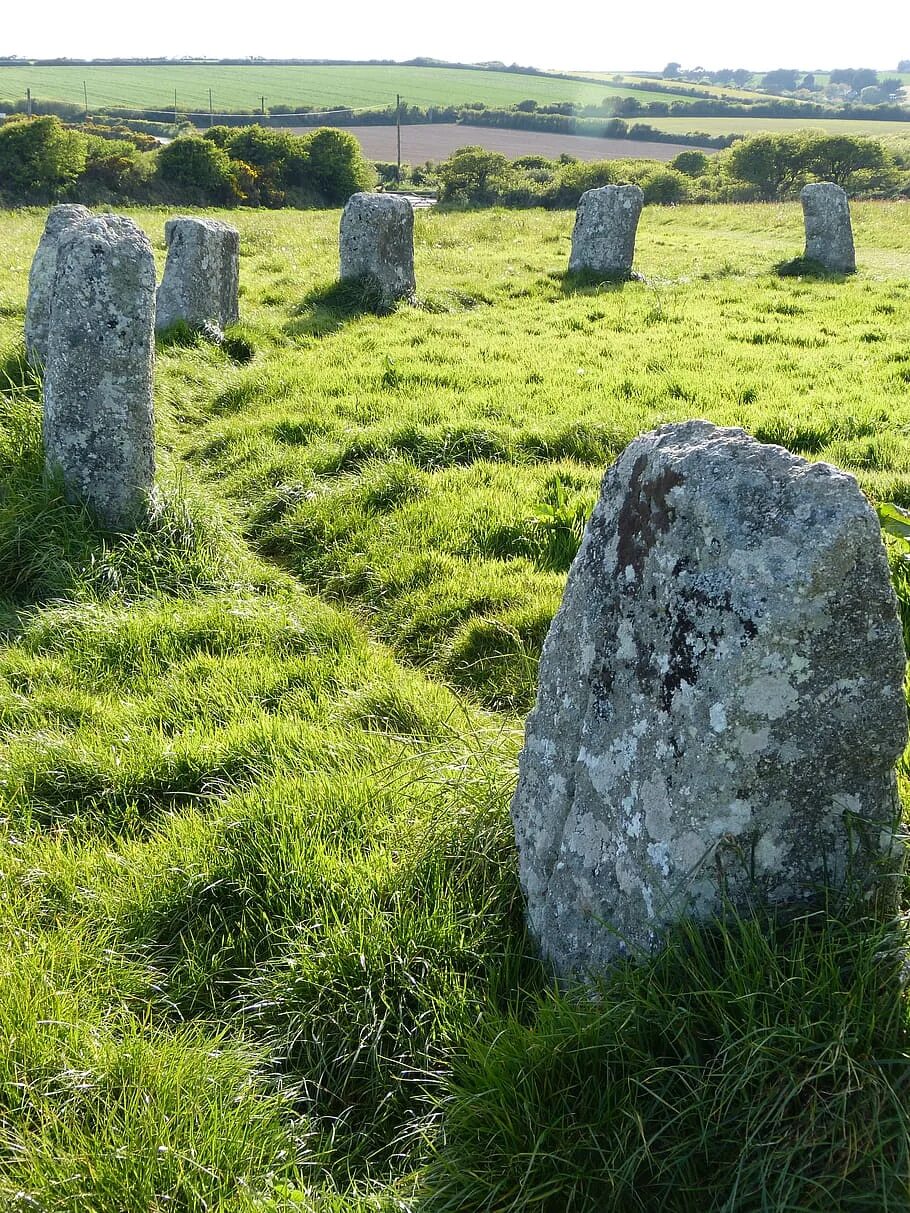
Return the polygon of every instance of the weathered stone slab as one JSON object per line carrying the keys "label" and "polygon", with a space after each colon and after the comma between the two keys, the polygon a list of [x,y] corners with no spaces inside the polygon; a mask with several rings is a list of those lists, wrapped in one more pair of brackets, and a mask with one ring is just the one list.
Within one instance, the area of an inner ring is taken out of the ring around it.
{"label": "weathered stone slab", "polygon": [[844,190],[836,184],[823,182],[806,185],[801,192],[806,237],[805,258],[815,261],[831,272],[847,274],[855,272],[856,262],[848,198]]}
{"label": "weathered stone slab", "polygon": [[577,208],[569,266],[570,272],[582,272],[601,275],[605,278],[628,278],[632,272],[637,228],[644,201],[643,191],[636,185],[612,185],[586,191],[581,197]]}
{"label": "weathered stone slab", "polygon": [[46,360],[52,294],[59,240],[63,232],[91,217],[90,211],[83,206],[72,204],[62,204],[51,208],[30,269],[25,320],[25,341],[28,360],[35,366],[42,366]]}
{"label": "weathered stone slab", "polygon": [[415,289],[413,230],[414,226],[413,209],[406,199],[392,195],[358,193],[351,196],[343,211],[340,228],[340,276],[342,280],[361,280],[369,283],[376,289],[381,306],[388,307],[399,300],[412,298]]}
{"label": "weathered stone slab", "polygon": [[143,232],[128,218],[102,214],[62,233],[58,251],[44,388],[43,423],[47,471],[61,476],[68,499],[85,503],[112,529],[128,529],[143,516],[153,487],[155,465],[152,383],[154,349],[155,269],[151,246]]}
{"label": "weathered stone slab", "polygon": [[850,475],[750,439],[745,432],[696,421],[662,427],[635,440],[608,471],[543,650],[537,703],[529,718],[512,811],[530,927],[544,954],[562,977],[596,971],[625,953],[645,952],[657,945],[666,926],[686,915],[705,921],[727,900],[741,909],[802,903],[849,880],[864,889],[893,860],[897,807],[893,766],[907,739],[902,635],[877,518]]}
{"label": "weathered stone slab", "polygon": [[156,329],[162,332],[181,320],[198,331],[213,324],[220,330],[238,321],[239,255],[239,232],[232,226],[213,219],[179,216],[165,222],[167,257],[163,278],[157,294]]}

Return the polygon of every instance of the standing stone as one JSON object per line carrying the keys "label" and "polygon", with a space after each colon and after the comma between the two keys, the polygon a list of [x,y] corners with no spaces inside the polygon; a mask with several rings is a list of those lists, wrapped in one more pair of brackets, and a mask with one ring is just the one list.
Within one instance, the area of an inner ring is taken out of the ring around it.
{"label": "standing stone", "polygon": [[845,191],[837,184],[824,182],[806,185],[801,192],[806,237],[805,258],[820,263],[825,269],[835,273],[848,274],[856,271],[855,254],[848,199]]}
{"label": "standing stone", "polygon": [[644,202],[643,191],[637,185],[610,185],[600,188],[589,190],[582,194],[577,208],[569,266],[570,272],[583,272],[601,275],[606,278],[629,278],[632,271],[637,227]]}
{"label": "standing stone", "polygon": [[214,324],[219,331],[238,321],[239,249],[239,233],[236,228],[216,220],[179,216],[165,222],[167,257],[163,278],[157,294],[156,329],[161,332],[181,320],[197,331]]}
{"label": "standing stone", "polygon": [[414,226],[413,209],[406,199],[392,195],[358,193],[351,196],[344,209],[340,227],[340,276],[342,280],[362,280],[369,283],[378,293],[380,306],[387,308],[399,300],[412,298],[415,289],[413,230]]}
{"label": "standing stone", "polygon": [[61,235],[75,225],[83,222],[91,217],[90,211],[81,205],[63,204],[51,208],[30,269],[25,320],[25,342],[28,361],[34,366],[42,366],[46,360],[52,295],[58,247]]}
{"label": "standing stone", "polygon": [[697,421],[664,426],[635,440],[607,473],[542,653],[538,699],[529,719],[512,811],[530,926],[544,954],[562,977],[596,971],[623,954],[645,952],[657,945],[666,926],[684,916],[707,921],[728,901],[741,910],[801,903],[848,880],[863,888],[896,861],[895,827],[899,814],[893,767],[907,740],[902,635],[877,518],[850,475],[753,441],[745,432]]}
{"label": "standing stone", "polygon": [[44,389],[43,427],[48,474],[61,474],[67,499],[84,502],[112,529],[126,529],[137,522],[146,510],[155,477],[152,381],[154,348],[155,270],[151,246],[143,232],[128,218],[105,215],[92,218],[62,234],[58,253]]}

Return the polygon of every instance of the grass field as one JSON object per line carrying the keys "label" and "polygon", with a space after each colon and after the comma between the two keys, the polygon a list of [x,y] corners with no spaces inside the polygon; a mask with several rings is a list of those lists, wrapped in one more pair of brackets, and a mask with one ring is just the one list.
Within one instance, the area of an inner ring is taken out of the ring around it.
{"label": "grass field", "polygon": [[[676,92],[684,95],[693,93],[736,101],[767,101],[770,95],[756,90],[706,84],[699,84],[682,81],[660,81]],[[605,82],[613,82],[618,74],[621,78],[622,84],[631,83],[648,87],[650,77],[626,73],[594,72],[578,71],[577,76],[587,79],[601,79]]]}
{"label": "grass field", "polygon": [[875,121],[829,118],[775,118],[699,117],[690,119],[682,117],[648,117],[647,122],[657,129],[675,133],[698,131],[713,135],[738,133],[749,134],[764,131],[783,133],[809,129],[823,131],[830,134],[863,135],[880,138],[897,136],[910,137],[910,110],[907,121]]}
{"label": "grass field", "polygon": [[[637,433],[665,420],[703,415],[853,471],[871,497],[910,504],[910,253],[906,204],[855,204],[859,273],[849,281],[778,278],[771,267],[803,248],[799,205],[646,209],[639,226],[638,281],[596,289],[565,280],[572,215],[539,211],[417,214],[418,305],[378,318],[336,285],[338,212],[230,212],[241,231],[242,333],[254,351],[245,363],[210,345],[161,343],[155,388],[163,500],[146,527],[130,538],[105,535],[41,479],[39,388],[22,368],[21,335],[28,268],[45,216],[31,209],[0,213],[0,1208],[39,1213],[558,1213],[667,1210],[671,1213],[877,1213],[910,1208],[910,1054],[901,931],[864,909],[845,921],[808,916],[778,931],[729,921],[712,936],[684,932],[659,959],[615,971],[595,999],[554,991],[524,935],[508,808],[523,720],[534,691],[537,656],[605,465]],[[164,210],[135,212],[163,263]]]}
{"label": "grass field", "polygon": [[258,109],[265,94],[267,107],[278,105],[348,106],[357,108],[393,105],[399,92],[407,103],[421,106],[457,104],[480,100],[491,106],[510,105],[529,98],[542,102],[572,101],[597,105],[606,97],[635,95],[641,100],[666,100],[667,95],[557,78],[476,70],[383,66],[326,66],[210,65],[194,63],[143,67],[113,66],[0,66],[0,98],[19,99],[30,86],[33,97],[83,103],[85,82],[90,109],[120,105],[151,108],[173,106],[176,89],[179,108],[208,112],[210,88],[215,109]]}

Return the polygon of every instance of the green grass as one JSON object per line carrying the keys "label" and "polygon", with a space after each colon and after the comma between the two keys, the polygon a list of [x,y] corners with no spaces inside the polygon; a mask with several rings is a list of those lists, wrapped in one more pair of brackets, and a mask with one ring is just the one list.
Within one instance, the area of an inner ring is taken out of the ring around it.
{"label": "green grass", "polygon": [[[22,367],[21,333],[28,267],[45,216],[31,209],[0,214],[0,1207],[49,1213],[455,1213],[581,1213],[597,1209],[779,1213],[910,1208],[907,1007],[900,983],[900,932],[868,915],[773,928],[729,921],[707,936],[686,930],[660,958],[612,973],[596,1000],[555,990],[525,937],[508,807],[538,653],[605,464],[638,432],[669,418],[706,416],[852,470],[872,498],[910,503],[910,254],[901,204],[854,205],[859,271],[851,280],[782,278],[772,268],[802,251],[798,205],[646,209],[636,259],[644,280],[596,288],[566,281],[571,215],[536,211],[417,214],[418,305],[377,318],[335,287],[338,212],[231,212],[241,231],[241,321],[254,358],[244,365],[204,342],[160,346],[156,386],[163,506],[135,536],[106,535],[41,479],[39,386]],[[163,264],[164,210],[135,212]]]}
{"label": "green grass", "polygon": [[179,108],[208,111],[211,88],[215,110],[258,109],[264,93],[267,107],[278,105],[377,107],[393,106],[398,92],[408,104],[422,106],[459,104],[482,100],[490,106],[507,106],[528,98],[544,103],[567,101],[597,105],[606,97],[634,95],[643,101],[668,99],[665,94],[543,76],[461,69],[362,65],[332,66],[223,65],[191,63],[154,66],[0,66],[0,97],[18,99],[31,87],[33,97],[82,103],[85,81],[91,109],[121,105],[150,108],[173,106],[176,89]]}

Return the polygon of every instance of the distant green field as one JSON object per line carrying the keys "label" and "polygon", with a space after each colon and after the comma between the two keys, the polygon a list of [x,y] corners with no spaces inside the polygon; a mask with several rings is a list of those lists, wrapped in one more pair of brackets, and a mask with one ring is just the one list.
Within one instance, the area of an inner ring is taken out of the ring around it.
{"label": "distant green field", "polygon": [[907,121],[879,121],[808,117],[804,118],[696,117],[648,117],[647,121],[654,128],[674,133],[698,131],[714,135],[733,133],[749,134],[760,131],[789,132],[806,129],[820,130],[833,134],[857,134],[882,137],[897,135],[910,136],[910,110]]}
{"label": "distant green field", "polygon": [[528,98],[543,103],[566,101],[598,105],[606,96],[634,96],[643,101],[668,100],[666,94],[557,78],[478,70],[384,66],[338,66],[212,65],[192,63],[156,66],[104,66],[0,67],[0,99],[19,99],[31,88],[33,97],[82,103],[86,85],[90,109],[122,105],[149,108],[173,106],[175,89],[179,108],[208,110],[210,88],[216,110],[259,108],[264,94],[267,106],[283,105],[379,107],[394,103],[397,92],[409,103],[424,106],[482,101],[491,106],[510,105]]}
{"label": "distant green field", "polygon": [[[712,97],[745,102],[768,99],[768,94],[754,90],[705,84],[673,81],[673,92],[683,95],[678,98],[660,90],[660,97],[665,100],[678,100],[694,92],[698,94],[708,94]],[[634,74],[595,72],[577,72],[578,76],[587,79],[602,79],[606,82],[613,82],[616,75],[622,76],[622,84],[616,87],[623,87],[627,84],[644,85],[649,83],[649,77]]]}

